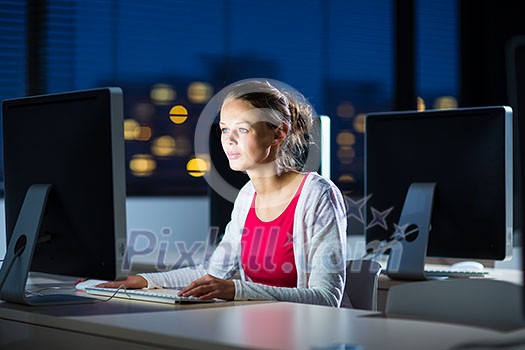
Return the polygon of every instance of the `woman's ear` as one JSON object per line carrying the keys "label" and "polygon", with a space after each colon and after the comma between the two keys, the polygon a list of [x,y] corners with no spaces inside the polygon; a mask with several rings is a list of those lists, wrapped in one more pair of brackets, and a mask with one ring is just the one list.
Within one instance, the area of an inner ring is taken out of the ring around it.
{"label": "woman's ear", "polygon": [[287,135],[289,130],[289,126],[287,124],[283,124],[282,126],[275,129],[274,134],[274,138],[272,142],[272,145],[277,145],[283,142]]}

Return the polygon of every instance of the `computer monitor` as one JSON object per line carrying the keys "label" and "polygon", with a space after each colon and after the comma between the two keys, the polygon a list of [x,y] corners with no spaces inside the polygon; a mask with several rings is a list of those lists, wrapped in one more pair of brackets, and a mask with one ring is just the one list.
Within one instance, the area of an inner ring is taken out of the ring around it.
{"label": "computer monitor", "polygon": [[[504,260],[511,257],[513,244],[512,157],[512,109],[505,106],[490,106],[486,107],[439,110],[388,112],[368,114],[366,118],[365,155],[366,240],[368,244],[399,239],[403,241],[401,258],[410,256],[412,241],[422,235],[423,242],[417,265],[422,265],[425,256],[449,258]],[[410,188],[414,184],[422,184],[427,187],[421,190]],[[419,219],[418,227],[409,227]],[[424,266],[417,266],[418,274]],[[411,193],[411,198],[404,199]]]}
{"label": "computer monitor", "polygon": [[25,296],[26,279],[29,271],[63,275],[105,279],[117,279],[123,277],[121,268],[126,246],[125,179],[122,89],[113,87],[3,100],[2,107],[5,195],[5,209],[7,250],[0,274],[0,300],[32,305],[40,304],[78,302],[79,298],[71,298],[67,295]]}

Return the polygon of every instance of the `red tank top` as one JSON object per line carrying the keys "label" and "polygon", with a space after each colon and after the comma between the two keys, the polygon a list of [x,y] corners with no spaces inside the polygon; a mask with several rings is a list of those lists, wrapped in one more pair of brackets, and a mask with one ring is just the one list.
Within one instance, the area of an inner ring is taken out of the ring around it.
{"label": "red tank top", "polygon": [[254,282],[272,286],[287,287],[297,287],[297,272],[294,258],[293,243],[293,229],[295,209],[306,177],[305,175],[295,195],[284,211],[275,219],[271,221],[261,221],[257,216],[255,209],[256,192],[246,220],[243,234],[241,240],[241,263],[247,278]]}

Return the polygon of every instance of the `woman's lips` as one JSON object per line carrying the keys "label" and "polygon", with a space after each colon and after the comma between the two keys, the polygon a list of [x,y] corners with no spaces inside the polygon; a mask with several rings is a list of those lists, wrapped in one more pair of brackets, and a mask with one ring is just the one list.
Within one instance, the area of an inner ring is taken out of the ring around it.
{"label": "woman's lips", "polygon": [[236,152],[228,152],[227,155],[230,160],[234,160],[239,158],[240,157],[240,153]]}

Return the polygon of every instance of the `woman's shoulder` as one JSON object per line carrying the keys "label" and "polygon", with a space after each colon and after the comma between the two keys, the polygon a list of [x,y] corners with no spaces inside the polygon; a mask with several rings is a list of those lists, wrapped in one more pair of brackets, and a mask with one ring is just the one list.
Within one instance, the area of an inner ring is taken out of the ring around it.
{"label": "woman's shoulder", "polygon": [[307,174],[307,178],[305,183],[305,187],[309,188],[309,190],[318,190],[322,192],[329,190],[335,190],[340,192],[338,188],[330,179],[325,177],[321,175],[316,172],[311,172]]}
{"label": "woman's shoulder", "polygon": [[318,221],[321,215],[325,218],[334,217],[329,215],[324,215],[328,212],[333,213],[341,218],[345,217],[346,206],[343,194],[337,186],[329,179],[316,173],[313,172],[309,173],[301,194],[300,201],[303,214],[304,213],[306,222],[309,220]]}
{"label": "woman's shoulder", "polygon": [[306,195],[307,196],[303,196],[305,201],[311,203],[311,204],[320,200],[324,200],[329,201],[335,203],[341,203],[341,206],[344,202],[344,197],[341,191],[336,184],[329,179],[314,172],[309,173],[307,178],[303,189]]}

